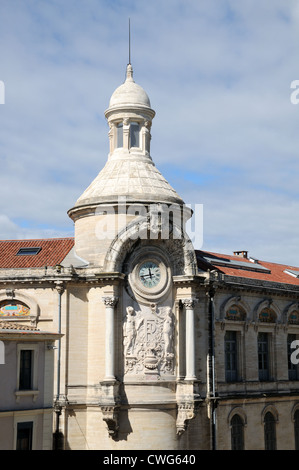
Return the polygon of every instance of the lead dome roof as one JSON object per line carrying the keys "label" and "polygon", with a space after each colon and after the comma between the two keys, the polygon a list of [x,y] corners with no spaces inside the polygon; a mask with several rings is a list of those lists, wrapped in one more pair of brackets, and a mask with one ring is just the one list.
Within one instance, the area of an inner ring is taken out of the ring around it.
{"label": "lead dome roof", "polygon": [[150,100],[147,94],[143,88],[134,81],[133,76],[133,70],[131,64],[128,64],[127,68],[126,79],[124,83],[117,88],[111,96],[109,104],[109,108],[120,107],[130,105],[140,106],[144,107],[149,108],[151,107]]}

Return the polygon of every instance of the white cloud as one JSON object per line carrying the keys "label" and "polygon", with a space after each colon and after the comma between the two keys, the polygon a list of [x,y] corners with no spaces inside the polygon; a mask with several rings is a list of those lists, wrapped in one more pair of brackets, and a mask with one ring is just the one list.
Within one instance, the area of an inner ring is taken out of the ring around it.
{"label": "white cloud", "polygon": [[[163,174],[187,202],[205,203],[205,249],[235,250],[243,243],[254,250],[253,255],[275,261],[290,262],[299,266],[298,177],[298,131],[299,107],[290,103],[291,81],[299,79],[297,50],[299,13],[297,2],[242,0],[220,1],[212,0],[199,1],[160,0],[146,1],[63,0],[40,1],[2,0],[0,7],[1,80],[5,82],[6,104],[0,106],[0,186],[2,190],[0,212],[8,217],[3,225],[6,235],[13,238],[27,237],[28,233],[45,236],[46,231],[61,234],[69,233],[73,226],[66,213],[104,165],[108,152],[108,129],[103,115],[113,91],[123,81],[128,57],[128,18],[131,18],[132,40],[132,57],[135,81],[146,89],[157,113],[152,126],[152,156],[158,168],[163,167]],[[188,172],[193,174],[192,184],[187,180]]]}

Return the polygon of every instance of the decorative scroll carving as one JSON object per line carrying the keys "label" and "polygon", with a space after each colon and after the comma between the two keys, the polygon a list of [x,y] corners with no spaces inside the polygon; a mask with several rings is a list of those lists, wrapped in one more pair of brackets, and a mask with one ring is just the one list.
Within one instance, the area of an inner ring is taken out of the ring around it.
{"label": "decorative scroll carving", "polygon": [[145,311],[136,312],[132,307],[127,307],[126,316],[123,327],[125,366],[125,374],[134,375],[148,374],[169,375],[174,375],[174,346],[173,342],[174,324],[174,316],[170,307],[161,308],[159,313],[153,305]]}

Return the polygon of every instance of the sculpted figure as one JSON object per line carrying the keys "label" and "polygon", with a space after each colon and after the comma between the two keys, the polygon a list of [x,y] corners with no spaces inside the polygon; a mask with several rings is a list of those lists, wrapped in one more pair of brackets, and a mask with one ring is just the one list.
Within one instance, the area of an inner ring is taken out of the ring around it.
{"label": "sculpted figure", "polygon": [[123,330],[124,342],[124,352],[125,356],[134,354],[133,353],[136,335],[135,320],[135,312],[133,307],[130,306],[126,308],[127,314],[126,320],[124,324]]}
{"label": "sculpted figure", "polygon": [[164,349],[164,354],[166,358],[168,356],[167,355],[171,353],[172,340],[173,336],[173,321],[172,312],[170,307],[168,307],[166,311],[166,315],[163,326]]}

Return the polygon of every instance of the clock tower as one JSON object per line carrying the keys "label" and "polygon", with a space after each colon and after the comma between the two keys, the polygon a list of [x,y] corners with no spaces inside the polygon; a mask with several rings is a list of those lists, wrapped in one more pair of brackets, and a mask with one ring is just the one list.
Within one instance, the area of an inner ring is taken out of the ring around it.
{"label": "clock tower", "polygon": [[[197,299],[194,282],[197,272],[194,249],[185,231],[185,224],[192,214],[181,198],[157,169],[150,154],[151,128],[155,112],[145,91],[134,81],[132,65],[128,63],[125,82],[114,91],[105,114],[109,127],[109,155],[105,166],[68,213],[75,223],[75,253],[87,262],[86,273],[94,281],[92,293],[88,294],[99,307],[92,327],[93,314],[89,314],[89,327],[93,332],[88,338],[88,347],[94,357],[101,357],[103,362],[88,363],[93,383],[99,383],[98,403],[106,429],[102,438],[92,444],[94,448],[133,449],[179,449],[187,438],[189,421],[195,417],[196,403],[200,400],[197,387],[195,339],[195,306]],[[101,331],[96,334],[97,324]]]}

